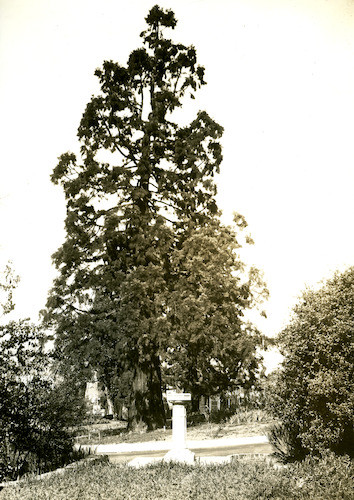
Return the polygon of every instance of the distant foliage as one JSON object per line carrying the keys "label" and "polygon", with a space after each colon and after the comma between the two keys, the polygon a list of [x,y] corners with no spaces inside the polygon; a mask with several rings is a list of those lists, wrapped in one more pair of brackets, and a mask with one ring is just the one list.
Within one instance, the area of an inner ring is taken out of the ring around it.
{"label": "distant foliage", "polygon": [[239,425],[257,423],[269,423],[274,421],[271,415],[265,411],[260,409],[252,409],[248,410],[244,410],[238,411],[231,416],[228,420],[229,423],[235,425]]}
{"label": "distant foliage", "polygon": [[280,335],[280,346],[285,358],[276,382],[270,407],[273,412],[282,422],[282,428],[278,428],[273,431],[273,441],[283,459],[296,460],[308,454],[318,454],[327,449],[339,454],[354,456],[354,330],[354,266],[341,274],[336,274],[319,291],[307,290],[295,308],[292,320]]}
{"label": "distant foliage", "polygon": [[19,281],[19,277],[15,273],[10,261],[6,266],[4,270],[0,274],[0,317],[11,312],[14,308],[13,297],[13,292],[16,288]]}

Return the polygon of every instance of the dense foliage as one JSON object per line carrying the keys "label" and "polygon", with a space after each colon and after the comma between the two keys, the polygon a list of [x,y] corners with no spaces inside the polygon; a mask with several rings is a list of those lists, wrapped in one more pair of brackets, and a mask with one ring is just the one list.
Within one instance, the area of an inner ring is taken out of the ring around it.
{"label": "dense foliage", "polygon": [[172,500],[202,500],[206,499],[231,500],[266,500],[270,499],[285,500],[349,500],[353,498],[352,493],[354,466],[347,458],[331,456],[319,460],[309,459],[304,462],[279,469],[264,461],[236,462],[226,465],[192,466],[161,464],[137,470],[126,466],[100,465],[89,465],[81,469],[68,471],[63,475],[56,475],[42,481],[34,480],[16,488],[10,487],[0,493],[0,500],[41,500],[52,498],[58,500],[90,500],[94,498],[128,500],[154,500],[158,498]]}
{"label": "dense foliage", "polygon": [[318,290],[307,290],[295,308],[292,320],[280,335],[280,346],[285,358],[273,391],[272,411],[282,422],[281,427],[274,428],[273,439],[284,459],[301,459],[307,454],[318,454],[325,449],[329,449],[336,453],[354,455],[354,268],[353,266],[341,274],[337,273]]}
{"label": "dense foliage", "polygon": [[[225,374],[229,371],[235,377],[255,370],[256,364],[252,356],[256,339],[252,332],[247,341],[248,330],[241,320],[244,308],[254,305],[252,286],[260,281],[254,272],[242,282],[231,274],[239,267],[232,249],[232,233],[217,223],[218,211],[215,200],[216,189],[214,179],[222,159],[220,142],[222,128],[202,110],[189,125],[180,125],[173,120],[173,112],[182,105],[183,97],[194,97],[195,91],[204,84],[204,68],[198,66],[195,48],[172,42],[163,32],[176,26],[174,12],[154,6],[146,17],[147,29],[141,35],[144,46],[131,53],[126,66],[106,60],[102,68],[95,70],[102,90],[87,105],[78,130],[81,149],[81,159],[70,153],[62,154],[51,179],[63,187],[67,202],[66,241],[53,257],[59,273],[48,300],[46,321],[55,327],[57,354],[82,370],[95,369],[112,396],[130,404],[130,425],[146,425],[150,428],[162,425],[165,419],[162,395],[161,363],[169,360],[171,352],[180,353],[179,360],[173,359],[173,365],[180,364],[180,374],[202,341],[209,350],[205,363],[199,355],[197,370],[202,370],[205,380],[197,390],[205,390],[209,378],[212,392],[225,383]],[[202,246],[212,239],[214,248],[226,248],[209,265],[203,261]],[[177,377],[178,385],[189,387],[195,375]],[[192,271],[186,252],[189,244],[194,248],[193,264],[200,267]],[[196,282],[197,274],[214,273],[215,283],[206,276],[201,287]],[[200,299],[201,311],[195,316],[195,305],[199,293],[206,293]],[[217,287],[227,285],[224,296],[216,293]],[[184,294],[189,296],[191,303],[186,310]],[[181,305],[184,317],[173,312]],[[210,341],[213,334],[219,341]],[[210,236],[215,227],[217,234]]]}
{"label": "dense foliage", "polygon": [[197,398],[202,395],[220,394],[239,387],[251,387],[255,382],[259,364],[256,348],[260,340],[260,334],[253,325],[244,320],[244,312],[261,302],[266,296],[267,292],[257,270],[251,269],[245,273],[245,267],[238,254],[243,235],[243,231],[247,225],[242,216],[235,216],[235,227],[225,227],[216,220],[201,228],[190,232],[178,250],[174,252],[170,262],[175,274],[175,285],[168,297],[168,311],[167,316],[170,326],[169,342],[166,357],[165,375],[172,386],[180,386]]}
{"label": "dense foliage", "polygon": [[0,327],[0,481],[4,479],[15,479],[28,471],[42,471],[55,467],[75,458],[77,454],[73,453],[72,440],[68,427],[79,422],[85,413],[84,401],[79,397],[74,383],[55,379],[52,369],[52,360],[47,348],[48,337],[42,329],[26,320],[6,322],[6,314],[12,311],[14,307],[12,295],[19,281],[10,264],[0,276],[0,289],[3,293],[0,298],[0,306],[4,313]]}
{"label": "dense foliage", "polygon": [[15,479],[26,472],[47,470],[61,465],[76,456],[73,452],[71,436],[68,427],[78,422],[83,415],[85,408],[75,392],[69,392],[64,384],[54,383],[50,375],[48,355],[44,352],[45,337],[40,329],[26,321],[12,322],[0,327],[0,479]]}

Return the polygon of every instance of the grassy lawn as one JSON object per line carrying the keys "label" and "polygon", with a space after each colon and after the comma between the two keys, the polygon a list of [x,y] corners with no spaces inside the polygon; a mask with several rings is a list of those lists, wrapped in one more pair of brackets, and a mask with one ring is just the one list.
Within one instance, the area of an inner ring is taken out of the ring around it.
{"label": "grassy lawn", "polygon": [[[354,465],[348,458],[340,458],[330,455],[321,460],[309,459],[302,463],[283,466],[267,459],[236,460],[229,464],[219,465],[201,465],[189,466],[161,463],[138,469],[130,468],[125,464],[104,462],[96,463],[85,461],[74,468],[70,468],[42,479],[31,478],[12,486],[7,487],[0,491],[0,500],[94,500],[98,499],[115,500],[185,500],[189,499],[232,500],[333,500],[352,500],[354,496]],[[236,436],[248,436],[265,433],[271,424],[266,416],[255,413],[244,418],[231,419],[228,423],[218,424],[205,423],[188,429],[188,438],[193,439],[205,439]],[[170,438],[170,431],[161,430],[145,433],[127,433],[120,422],[112,422],[91,427],[91,431],[106,431],[113,434],[101,438],[101,442],[131,442],[164,439]]]}
{"label": "grassy lawn", "polygon": [[77,470],[69,470],[62,475],[54,475],[44,480],[32,480],[15,487],[9,487],[0,491],[0,500],[94,500],[98,499],[115,500],[155,500],[159,499],[174,500],[198,499],[223,500],[227,499],[248,500],[264,500],[269,499],[288,500],[295,499],[310,500],[352,499],[354,466],[349,460],[329,457],[319,462],[309,460],[301,464],[278,468],[264,461],[240,462],[217,466],[187,466],[171,464],[160,464],[141,469],[132,469],[125,465],[99,464],[89,464]]}
{"label": "grassy lawn", "polygon": [[[212,439],[227,437],[236,437],[260,435],[265,435],[268,431],[271,423],[257,423],[240,425],[222,424],[212,424],[206,423],[193,427],[187,428],[187,439],[195,440]],[[90,432],[90,438],[84,437],[77,440],[80,444],[106,444],[127,442],[132,443],[138,442],[170,440],[172,437],[172,433],[171,429],[159,429],[149,432],[127,432],[126,429],[116,429],[118,430],[110,435],[108,435],[103,432],[93,431]]]}
{"label": "grassy lawn", "polygon": [[[274,421],[262,411],[249,411],[235,416],[225,423],[216,424],[214,423],[204,423],[194,426],[188,426],[187,435],[187,439],[195,440],[212,439],[227,437],[239,437],[259,435],[265,435]],[[126,424],[121,422],[112,422],[109,424],[98,424],[87,427],[81,431],[85,436],[76,440],[81,444],[107,444],[127,442],[132,443],[138,442],[171,440],[172,434],[171,429],[159,429],[155,431],[147,432],[128,432],[126,428]]]}

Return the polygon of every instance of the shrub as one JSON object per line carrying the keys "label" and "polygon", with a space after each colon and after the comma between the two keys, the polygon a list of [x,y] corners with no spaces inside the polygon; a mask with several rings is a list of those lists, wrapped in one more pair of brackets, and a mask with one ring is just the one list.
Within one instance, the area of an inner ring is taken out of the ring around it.
{"label": "shrub", "polygon": [[0,481],[7,479],[15,479],[27,472],[44,471],[60,466],[74,459],[73,442],[69,427],[81,417],[85,407],[77,403],[75,396],[64,383],[57,384],[50,378],[49,358],[44,349],[45,337],[39,328],[24,321],[10,323],[0,327],[0,470]]}
{"label": "shrub", "polygon": [[274,456],[276,456],[280,462],[287,463],[302,460],[306,457],[306,451],[302,446],[299,436],[299,429],[296,427],[281,423],[279,424],[274,424],[271,429],[268,435],[269,440],[275,449]]}
{"label": "shrub", "polygon": [[210,415],[209,416],[209,422],[219,424],[217,423],[222,423],[227,421],[232,415],[233,415],[234,411],[228,408],[224,408],[224,409],[215,410],[211,411]]}
{"label": "shrub", "polygon": [[282,427],[273,431],[273,444],[277,447],[282,440],[282,454],[288,454],[290,460],[307,454],[320,455],[323,450],[328,449],[338,454],[347,454],[354,457],[354,412],[354,266],[341,274],[337,274],[318,291],[309,290],[304,293],[299,303],[295,308],[291,322],[280,335],[280,349],[285,357],[274,388],[270,408],[274,415],[282,421]]}
{"label": "shrub", "polygon": [[194,412],[188,413],[187,411],[187,419],[188,425],[192,425],[191,426],[200,424],[206,422],[206,416],[203,414],[199,412]]}
{"label": "shrub", "polygon": [[252,410],[245,410],[237,411],[230,416],[229,421],[230,424],[237,425],[257,423],[266,423],[270,422],[274,420],[271,415],[264,410],[250,409]]}

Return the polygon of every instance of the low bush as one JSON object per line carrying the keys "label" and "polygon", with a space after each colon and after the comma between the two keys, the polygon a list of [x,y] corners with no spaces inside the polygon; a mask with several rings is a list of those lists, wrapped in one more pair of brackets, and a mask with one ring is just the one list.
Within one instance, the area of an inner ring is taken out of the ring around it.
{"label": "low bush", "polygon": [[245,410],[234,413],[229,419],[228,422],[231,424],[238,425],[255,423],[259,422],[260,423],[266,423],[273,422],[274,418],[270,414],[263,410],[250,409],[252,410]]}
{"label": "low bush", "polygon": [[206,422],[206,416],[203,414],[199,412],[192,412],[187,415],[187,421],[188,425],[193,426],[198,425],[202,423]]}
{"label": "low bush", "polygon": [[272,426],[268,434],[269,441],[275,449],[274,455],[281,463],[289,463],[305,459],[307,452],[303,449],[299,435],[299,429],[295,426],[291,426],[281,423],[277,423]]}
{"label": "low bush", "polygon": [[212,411],[209,416],[209,422],[214,423],[223,423],[227,421],[233,414],[232,410],[228,408],[224,408],[226,409],[214,410]]}

